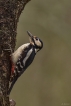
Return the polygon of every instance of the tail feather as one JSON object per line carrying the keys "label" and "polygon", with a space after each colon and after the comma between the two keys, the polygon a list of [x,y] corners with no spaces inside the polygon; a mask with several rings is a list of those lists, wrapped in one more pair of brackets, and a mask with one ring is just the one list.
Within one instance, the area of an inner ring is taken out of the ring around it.
{"label": "tail feather", "polygon": [[19,77],[15,77],[13,81],[11,83],[7,94],[10,95],[12,89],[14,85],[18,78]]}

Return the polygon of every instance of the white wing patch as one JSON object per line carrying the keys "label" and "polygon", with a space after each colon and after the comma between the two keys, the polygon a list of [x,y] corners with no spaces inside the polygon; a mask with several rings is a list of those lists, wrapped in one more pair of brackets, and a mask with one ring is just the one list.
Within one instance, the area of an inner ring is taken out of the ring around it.
{"label": "white wing patch", "polygon": [[25,65],[25,64],[27,60],[31,54],[33,50],[31,49],[30,49],[23,61],[24,67]]}

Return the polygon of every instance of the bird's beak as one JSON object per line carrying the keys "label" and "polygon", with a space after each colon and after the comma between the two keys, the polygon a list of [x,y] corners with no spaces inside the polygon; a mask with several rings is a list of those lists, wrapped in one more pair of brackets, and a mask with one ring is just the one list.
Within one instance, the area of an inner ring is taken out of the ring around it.
{"label": "bird's beak", "polygon": [[33,43],[34,42],[34,38],[32,34],[28,31],[27,32],[30,38],[30,42]]}
{"label": "bird's beak", "polygon": [[28,30],[27,32],[30,38],[33,38],[33,36]]}

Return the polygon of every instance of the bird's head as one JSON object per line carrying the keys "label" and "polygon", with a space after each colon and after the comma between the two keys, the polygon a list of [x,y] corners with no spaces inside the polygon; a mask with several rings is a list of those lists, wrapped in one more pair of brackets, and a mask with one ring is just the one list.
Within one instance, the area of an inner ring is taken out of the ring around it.
{"label": "bird's head", "polygon": [[28,34],[30,39],[30,43],[35,47],[36,51],[37,51],[41,50],[43,46],[43,42],[37,37],[32,35],[28,30],[27,32]]}

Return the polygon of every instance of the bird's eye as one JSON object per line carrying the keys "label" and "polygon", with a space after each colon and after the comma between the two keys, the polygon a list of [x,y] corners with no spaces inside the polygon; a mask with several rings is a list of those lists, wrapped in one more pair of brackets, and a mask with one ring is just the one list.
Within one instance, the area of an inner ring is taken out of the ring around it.
{"label": "bird's eye", "polygon": [[38,40],[38,38],[35,39]]}

